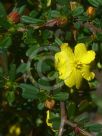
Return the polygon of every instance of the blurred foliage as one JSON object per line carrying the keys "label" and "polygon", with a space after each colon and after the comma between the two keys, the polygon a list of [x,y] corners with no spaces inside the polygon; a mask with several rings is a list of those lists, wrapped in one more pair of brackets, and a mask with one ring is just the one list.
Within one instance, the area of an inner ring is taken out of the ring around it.
{"label": "blurred foliage", "polygon": [[[102,72],[102,0],[35,0],[1,0],[0,3],[0,136],[41,136],[57,136],[59,131],[52,131],[59,129],[60,121],[60,102],[64,101],[65,103],[68,119],[76,123],[85,130],[98,136],[102,136],[102,125],[96,123],[90,122],[91,114],[99,112],[102,113],[102,92],[100,92],[101,96],[97,94],[97,89],[100,84],[96,77],[95,79],[89,82],[83,81],[82,87],[78,90],[75,88],[69,88],[64,85],[63,81],[60,81],[54,65],[54,54],[59,51],[61,43],[66,42],[73,48],[77,43],[81,42],[85,43],[88,49],[93,49],[96,53],[96,59],[93,65],[93,69],[97,72]],[[63,136],[77,136],[78,134],[69,126],[65,126],[65,131]],[[50,109],[51,115],[50,122],[52,122],[53,129],[47,125],[46,120],[46,111]]]}

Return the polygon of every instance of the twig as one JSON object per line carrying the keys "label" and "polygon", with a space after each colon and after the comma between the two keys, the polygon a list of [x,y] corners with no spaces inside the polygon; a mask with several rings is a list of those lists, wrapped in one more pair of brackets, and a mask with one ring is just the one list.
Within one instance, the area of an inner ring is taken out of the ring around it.
{"label": "twig", "polygon": [[65,107],[65,103],[64,102],[60,102],[61,114],[61,121],[59,129],[59,133],[58,136],[62,136],[63,134],[64,129],[64,125],[68,125],[68,126],[72,127],[75,132],[75,133],[80,134],[82,134],[84,136],[95,136],[91,134],[85,130],[81,128],[75,123],[72,122],[67,119],[67,117]]}
{"label": "twig", "polygon": [[61,115],[61,121],[60,125],[59,132],[58,136],[62,136],[63,135],[63,131],[65,123],[65,122],[67,118],[65,110],[65,106],[64,102],[60,102]]}
{"label": "twig", "polygon": [[93,136],[93,135],[83,129],[82,129],[79,127],[78,127],[76,123],[73,123],[68,120],[66,120],[65,123],[66,124],[73,128],[76,133],[79,133],[83,135],[84,136]]}
{"label": "twig", "polygon": [[18,82],[22,80],[24,80],[24,76],[23,75],[19,77],[16,79],[16,82]]}
{"label": "twig", "polygon": [[32,75],[30,70],[29,72],[28,70],[27,75],[29,79],[33,85],[35,84],[35,80]]}
{"label": "twig", "polygon": [[101,28],[97,28],[92,22],[87,22],[82,25],[87,28],[94,34],[102,32],[102,29]]}
{"label": "twig", "polygon": [[79,133],[84,135],[85,136],[95,136],[86,131],[78,127],[79,131]]}
{"label": "twig", "polygon": [[[53,28],[53,27],[57,26],[57,27],[61,25],[62,24],[57,22],[57,19],[50,20],[44,24],[41,25],[33,25],[31,24],[26,27],[24,27],[22,28],[21,26],[20,28],[19,27],[17,31],[19,31],[19,32],[24,32],[28,30],[27,28],[31,28],[35,30],[35,29],[47,28],[48,29],[48,28]],[[92,22],[86,22],[83,25],[82,22],[79,20],[76,21],[80,23],[82,27],[88,28],[94,34],[102,32],[102,29],[97,27]],[[67,21],[65,23],[67,23]],[[51,22],[51,21],[53,21]],[[56,24],[58,24],[56,25]],[[53,23],[52,23],[53,22]]]}
{"label": "twig", "polygon": [[28,66],[27,75],[28,78],[34,86],[35,83],[35,80],[33,76],[32,75],[30,66],[31,64],[31,59],[29,57],[27,64],[28,62]]}

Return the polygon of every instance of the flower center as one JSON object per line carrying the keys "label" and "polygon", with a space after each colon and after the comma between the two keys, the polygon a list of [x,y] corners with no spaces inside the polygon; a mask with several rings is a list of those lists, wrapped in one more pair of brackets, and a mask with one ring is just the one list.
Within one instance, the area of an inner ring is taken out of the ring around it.
{"label": "flower center", "polygon": [[82,67],[82,63],[78,61],[76,61],[75,60],[74,65],[76,69],[81,69]]}

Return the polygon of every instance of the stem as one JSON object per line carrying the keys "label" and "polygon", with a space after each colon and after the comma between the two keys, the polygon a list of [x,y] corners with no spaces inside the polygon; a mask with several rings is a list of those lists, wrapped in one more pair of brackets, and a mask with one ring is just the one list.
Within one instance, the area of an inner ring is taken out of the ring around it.
{"label": "stem", "polygon": [[65,122],[67,118],[65,110],[65,106],[64,102],[60,102],[61,115],[61,121],[60,125],[59,132],[58,136],[62,136],[63,134],[63,133]]}
{"label": "stem", "polygon": [[35,82],[35,81],[30,71],[29,72],[28,70],[27,75],[29,79],[34,86]]}
{"label": "stem", "polygon": [[17,82],[22,81],[20,80],[24,80],[24,76],[22,74],[22,76],[17,78],[16,81]]}
{"label": "stem", "polygon": [[93,135],[81,128],[75,123],[72,122],[67,119],[67,117],[65,107],[65,103],[64,102],[60,102],[61,116],[61,123],[60,124],[58,136],[62,136],[64,131],[64,125],[67,125],[73,128],[75,132],[75,133],[80,134],[82,134],[84,136],[95,136]]}
{"label": "stem", "polygon": [[30,66],[31,68],[31,61],[32,61],[29,57],[27,64],[28,62],[28,66],[27,75],[28,78],[34,86],[35,83],[35,80],[32,75],[31,70]]}
{"label": "stem", "polygon": [[[102,32],[102,29],[101,28],[97,28],[92,22],[87,22],[83,24],[78,20],[77,20],[81,25],[83,27],[87,28],[94,34]],[[35,29],[39,29],[46,28],[46,23],[45,24],[39,25],[38,26],[30,25],[27,27],[25,27],[21,28],[23,27],[18,28],[18,30],[16,31],[23,32],[24,32],[28,30],[27,28],[29,28],[29,27],[35,30]],[[53,26],[47,27],[47,30],[48,28],[52,28],[55,26],[51,25]],[[60,25],[59,24],[59,26],[60,26]]]}
{"label": "stem", "polygon": [[93,135],[79,127],[78,127],[76,123],[73,123],[68,120],[66,120],[65,124],[69,125],[71,127],[75,130],[75,132],[82,134],[84,136],[95,136]]}

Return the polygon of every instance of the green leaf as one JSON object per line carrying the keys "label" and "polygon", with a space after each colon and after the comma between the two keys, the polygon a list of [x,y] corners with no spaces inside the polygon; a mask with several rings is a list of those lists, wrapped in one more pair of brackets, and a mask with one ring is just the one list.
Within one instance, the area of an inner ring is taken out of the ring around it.
{"label": "green leaf", "polygon": [[72,37],[72,33],[71,32],[67,32],[65,38],[65,40],[70,40]]}
{"label": "green leaf", "polygon": [[68,4],[68,0],[57,0],[58,3],[62,5],[64,4]]}
{"label": "green leaf", "polygon": [[16,65],[15,64],[11,64],[10,66],[9,77],[10,81],[14,81],[16,76]]}
{"label": "green leaf", "polygon": [[97,52],[98,52],[98,48],[99,48],[97,43],[93,43],[92,46],[92,50],[96,51]]}
{"label": "green leaf", "polygon": [[19,73],[25,73],[27,70],[27,64],[25,63],[21,63],[19,67],[18,67],[16,71],[17,75]]}
{"label": "green leaf", "polygon": [[50,85],[51,87],[50,82],[45,78],[43,77],[38,79],[38,83],[40,86],[42,88],[46,90],[49,90]]}
{"label": "green leaf", "polygon": [[57,72],[56,71],[52,71],[48,73],[48,79],[51,81],[55,80],[57,77]]}
{"label": "green leaf", "polygon": [[15,99],[15,95],[14,91],[8,91],[6,94],[6,98],[10,106],[11,106]]}
{"label": "green leaf", "polygon": [[87,109],[89,105],[89,102],[86,100],[82,100],[79,105],[79,111],[82,111]]}
{"label": "green leaf", "polygon": [[91,95],[92,99],[96,104],[98,107],[98,108],[102,109],[102,96],[100,95],[99,97],[96,92],[93,92]]}
{"label": "green leaf", "polygon": [[97,34],[96,37],[97,35],[96,39],[101,42],[102,42],[102,32],[98,33]]}
{"label": "green leaf", "polygon": [[37,17],[38,13],[36,10],[32,10],[29,15],[29,16],[34,18]]}
{"label": "green leaf", "polygon": [[59,46],[63,44],[63,43],[57,36],[55,39],[55,43],[59,45]]}
{"label": "green leaf", "polygon": [[73,16],[77,16],[81,15],[84,11],[84,8],[81,6],[79,6],[73,10],[72,13]]}
{"label": "green leaf", "polygon": [[73,119],[74,115],[75,117],[76,109],[76,104],[73,102],[69,102],[67,108],[67,112],[69,119]]}
{"label": "green leaf", "polygon": [[97,0],[97,1],[101,7],[102,4],[102,0]]}
{"label": "green leaf", "polygon": [[87,129],[88,129],[93,132],[98,132],[102,130],[102,124],[94,123],[87,123],[83,126]]}
{"label": "green leaf", "polygon": [[27,56],[31,58],[31,59],[35,57],[38,51],[39,44],[35,45],[37,46],[33,46],[27,50],[26,55]]}
{"label": "green leaf", "polygon": [[21,6],[18,10],[18,12],[20,15],[24,13],[26,6],[25,5]]}
{"label": "green leaf", "polygon": [[5,36],[4,38],[0,43],[0,47],[3,48],[7,48],[12,44],[12,40],[10,36]]}
{"label": "green leaf", "polygon": [[102,0],[88,0],[89,3],[95,7],[100,7],[98,6],[102,5]]}
{"label": "green leaf", "polygon": [[102,132],[100,132],[96,135],[98,136],[102,136]]}
{"label": "green leaf", "polygon": [[89,120],[89,116],[88,113],[84,112],[86,113],[83,113],[75,118],[74,121],[78,123],[78,122],[83,123],[88,121]]}
{"label": "green leaf", "polygon": [[7,16],[6,11],[2,3],[0,1],[0,26],[6,28],[8,28],[10,25],[8,21],[7,20]]}
{"label": "green leaf", "polygon": [[6,11],[2,3],[0,1],[0,19],[5,18],[6,18]]}
{"label": "green leaf", "polygon": [[59,17],[61,16],[60,12],[56,10],[50,10],[48,13],[48,17],[49,19]]}
{"label": "green leaf", "polygon": [[[37,70],[39,73],[43,73],[42,74],[51,70],[51,68],[50,64],[47,63],[47,59],[45,62],[44,60],[42,64],[42,61],[40,64],[38,61],[37,66]],[[49,60],[48,59],[48,61],[49,61]]]}
{"label": "green leaf", "polygon": [[37,106],[37,107],[39,110],[43,110],[45,105],[43,104],[45,103],[39,103]]}
{"label": "green leaf", "polygon": [[56,117],[51,120],[53,120],[52,125],[54,130],[58,130],[60,125],[60,118],[58,117]]}
{"label": "green leaf", "polygon": [[[74,131],[70,133],[69,132],[69,136],[76,136],[76,133]],[[68,136],[68,135],[67,134],[67,136]]]}
{"label": "green leaf", "polygon": [[38,25],[43,24],[45,22],[43,20],[34,18],[27,16],[22,16],[21,19],[22,22],[27,24],[31,24]]}
{"label": "green leaf", "polygon": [[69,95],[67,92],[59,92],[55,94],[54,94],[53,98],[56,100],[60,101],[64,101],[68,99]]}
{"label": "green leaf", "polygon": [[20,89],[21,87],[23,91],[22,93],[22,97],[26,99],[31,99],[32,100],[37,99],[38,93],[39,93],[38,89],[34,86],[29,84],[25,84],[23,83],[19,85]]}
{"label": "green leaf", "polygon": [[83,22],[85,22],[89,19],[88,16],[83,13],[82,15],[78,16],[78,19]]}

